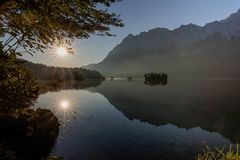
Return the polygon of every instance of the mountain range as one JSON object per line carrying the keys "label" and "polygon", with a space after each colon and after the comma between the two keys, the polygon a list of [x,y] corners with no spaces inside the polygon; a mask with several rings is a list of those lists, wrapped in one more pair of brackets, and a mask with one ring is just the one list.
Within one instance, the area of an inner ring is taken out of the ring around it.
{"label": "mountain range", "polygon": [[223,20],[209,23],[203,26],[199,26],[192,24],[182,25],[178,28],[171,30],[164,28],[157,28],[135,35],[129,34],[122,42],[112,49],[106,57],[99,64],[91,64],[87,66],[84,66],[84,68],[97,70],[106,76],[143,76],[144,73],[149,72],[164,72],[173,77],[240,77],[240,70],[237,69],[240,67],[239,59],[240,61],[240,9],[235,13]]}

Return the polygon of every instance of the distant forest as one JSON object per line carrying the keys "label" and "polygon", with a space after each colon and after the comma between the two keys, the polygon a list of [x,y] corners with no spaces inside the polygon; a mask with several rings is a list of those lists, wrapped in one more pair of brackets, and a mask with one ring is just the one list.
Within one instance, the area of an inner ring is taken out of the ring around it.
{"label": "distant forest", "polygon": [[99,72],[91,70],[80,68],[70,68],[60,67],[48,66],[41,64],[36,64],[31,62],[25,61],[23,61],[23,66],[29,70],[36,76],[38,80],[45,80],[49,81],[53,80],[62,81],[71,81],[73,80],[78,81],[82,81],[86,79],[104,79],[104,78]]}

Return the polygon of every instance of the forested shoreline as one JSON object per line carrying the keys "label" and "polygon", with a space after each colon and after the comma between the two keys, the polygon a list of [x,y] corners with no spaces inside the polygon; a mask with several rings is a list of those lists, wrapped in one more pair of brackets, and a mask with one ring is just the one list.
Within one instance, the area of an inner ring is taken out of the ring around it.
{"label": "forested shoreline", "polygon": [[71,80],[78,81],[82,81],[88,79],[96,79],[101,80],[105,78],[97,71],[80,68],[69,68],[63,67],[47,66],[42,64],[38,64],[26,61],[23,61],[23,66],[34,74],[38,80],[51,81],[55,80],[58,81],[73,81]]}

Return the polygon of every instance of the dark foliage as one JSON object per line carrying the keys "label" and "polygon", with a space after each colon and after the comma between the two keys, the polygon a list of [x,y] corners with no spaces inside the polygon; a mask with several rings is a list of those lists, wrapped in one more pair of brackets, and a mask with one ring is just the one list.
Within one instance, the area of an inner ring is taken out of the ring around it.
{"label": "dark foliage", "polygon": [[20,111],[4,114],[0,114],[0,131],[1,129],[0,138],[0,157],[7,160],[35,160],[39,160],[49,154],[54,144],[59,132],[59,122],[57,118],[53,115],[51,111],[44,109],[38,109],[35,111],[31,109],[21,109]]}
{"label": "dark foliage", "polygon": [[[41,51],[53,45],[63,46],[72,54],[70,43],[74,38],[88,38],[90,34],[107,35],[111,35],[109,32],[109,26],[124,26],[116,13],[110,13],[105,8],[110,6],[116,0],[72,0],[70,1],[60,0],[3,0],[0,3],[0,39],[0,68],[0,131],[0,159],[39,160],[48,155],[58,134],[59,127],[59,123],[56,117],[48,110],[38,109],[36,112],[30,109],[24,109],[22,108],[30,107],[38,96],[40,90],[37,86],[37,82],[32,73],[23,67],[22,62],[17,59],[17,56],[21,56],[23,51],[32,54],[36,51]],[[47,80],[56,80],[60,81],[73,80],[81,81],[84,79],[104,79],[99,72],[76,68],[70,68],[48,67],[41,65],[29,65],[29,69],[40,79]],[[102,8],[97,6],[103,4]]]}
{"label": "dark foliage", "polygon": [[49,81],[41,82],[39,83],[40,89],[40,94],[43,94],[49,92],[53,92],[61,90],[66,90],[70,89],[71,90],[76,89],[76,90],[80,89],[84,89],[92,87],[96,87],[100,85],[102,83],[103,79],[89,79],[87,80],[79,81],[75,81],[61,82],[61,83],[57,81]]}
{"label": "dark foliage", "polygon": [[60,67],[48,66],[41,64],[36,64],[29,62],[24,62],[24,66],[28,69],[40,80],[47,80],[64,81],[71,81],[73,80],[78,81],[82,81],[86,79],[104,79],[104,78],[99,72],[81,68],[66,68]]}
{"label": "dark foliage", "polygon": [[[31,54],[37,50],[43,52],[43,48],[48,48],[54,44],[63,46],[64,45],[69,46],[71,41],[75,38],[88,38],[90,34],[111,35],[109,32],[109,26],[124,26],[116,13],[110,13],[106,8],[117,0],[73,0],[69,1],[61,0],[0,0],[0,37],[8,37],[4,44],[3,50],[6,54],[17,51],[15,49],[23,49]],[[67,47],[69,51],[72,52],[71,48]],[[96,7],[100,5],[103,7]]]}
{"label": "dark foliage", "polygon": [[0,56],[0,64],[1,68],[0,73],[0,111],[6,111],[13,110],[19,108],[28,107],[33,104],[34,100],[38,97],[39,89],[37,86],[37,82],[32,73],[25,69],[21,64],[16,58],[15,54],[7,55],[3,55],[1,51]]}
{"label": "dark foliage", "polygon": [[152,73],[148,73],[144,75],[145,81],[144,83],[147,85],[152,85],[150,86],[159,85],[166,85],[168,81],[168,75],[165,73],[156,73],[150,72]]}
{"label": "dark foliage", "polygon": [[111,76],[110,79],[112,81],[113,81],[115,77]]}
{"label": "dark foliage", "polygon": [[132,81],[132,77],[130,75],[128,78],[127,76],[128,81]]}

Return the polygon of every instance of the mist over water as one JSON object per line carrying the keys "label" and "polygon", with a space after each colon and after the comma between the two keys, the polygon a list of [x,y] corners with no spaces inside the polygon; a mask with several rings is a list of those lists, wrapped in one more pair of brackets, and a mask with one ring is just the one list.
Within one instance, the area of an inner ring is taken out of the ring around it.
{"label": "mist over water", "polygon": [[66,159],[153,159],[190,159],[203,150],[206,144],[210,146],[223,146],[229,144],[238,142],[240,129],[239,124],[240,119],[238,115],[240,101],[239,96],[240,80],[215,79],[195,80],[169,80],[168,84],[163,86],[159,85],[155,86],[145,85],[143,79],[133,79],[132,81],[122,80],[105,81],[97,87],[84,90],[65,90],[58,92],[44,94],[39,97],[37,106],[47,107],[54,112],[62,124],[59,136],[52,154],[62,156]]}

